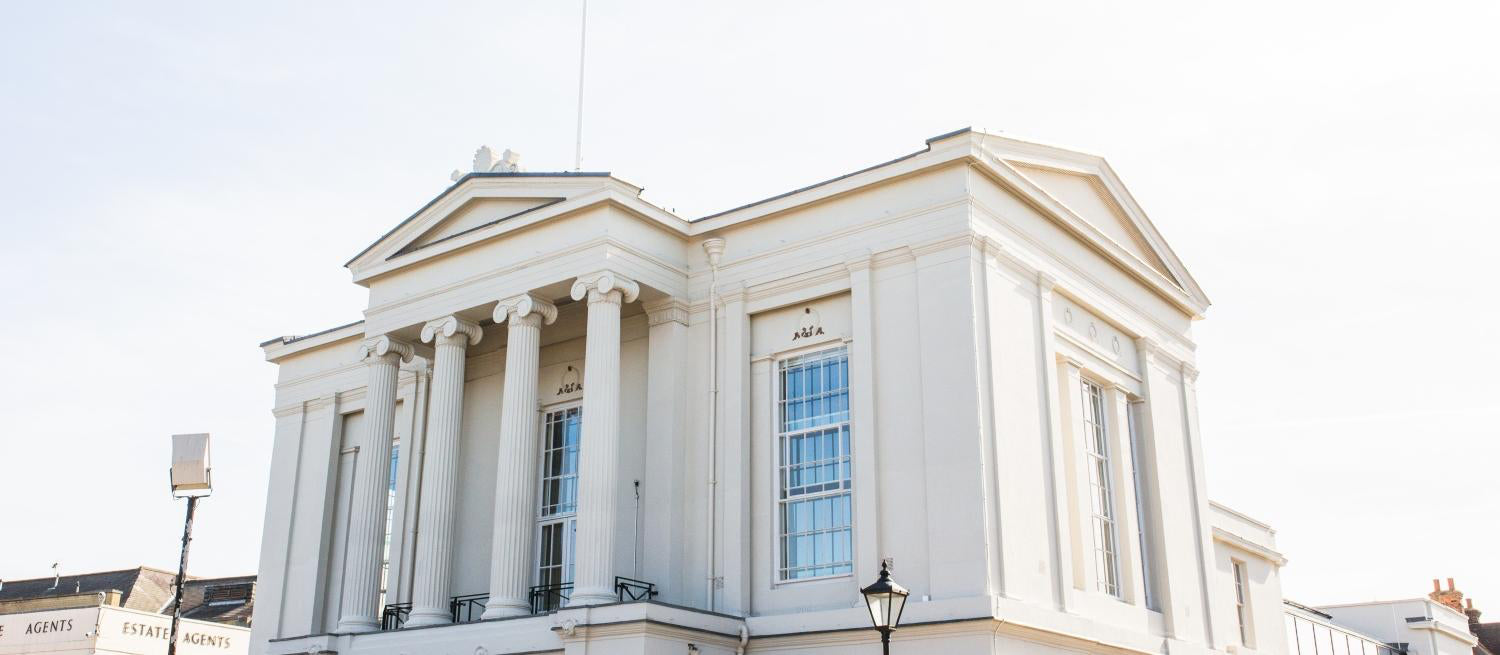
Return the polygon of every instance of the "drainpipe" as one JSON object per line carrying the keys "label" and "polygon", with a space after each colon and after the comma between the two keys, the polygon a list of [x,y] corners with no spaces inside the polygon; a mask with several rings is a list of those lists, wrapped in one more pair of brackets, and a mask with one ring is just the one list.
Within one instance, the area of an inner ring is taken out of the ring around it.
{"label": "drainpipe", "polygon": [[717,341],[717,317],[718,307],[716,291],[718,267],[726,242],[721,238],[712,238],[704,241],[702,245],[707,256],[711,271],[711,284],[709,292],[709,351],[708,453],[708,535],[706,561],[708,565],[706,608],[710,612],[714,611],[717,578],[715,557],[716,553],[717,459],[717,411],[719,388],[717,369],[718,352]]}
{"label": "drainpipe", "polygon": [[750,636],[747,626],[741,625],[739,629],[739,642],[736,648],[736,655],[743,655]]}

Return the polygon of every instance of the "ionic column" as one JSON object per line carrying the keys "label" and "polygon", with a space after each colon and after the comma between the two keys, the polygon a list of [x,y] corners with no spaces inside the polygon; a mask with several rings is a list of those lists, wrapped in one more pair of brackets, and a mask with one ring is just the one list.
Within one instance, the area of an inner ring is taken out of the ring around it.
{"label": "ionic column", "polygon": [[366,394],[365,420],[366,429],[359,441],[351,500],[348,538],[344,564],[341,610],[337,628],[339,632],[365,632],[378,630],[379,624],[379,585],[388,491],[388,473],[394,427],[397,381],[400,362],[411,360],[414,351],[411,345],[383,336],[365,340],[360,347],[361,356],[368,366],[369,378]]}
{"label": "ionic column", "polygon": [[537,397],[540,333],[542,325],[555,321],[557,310],[551,303],[526,294],[500,301],[492,316],[497,324],[509,322],[494,512],[489,598],[482,619],[529,615],[528,589],[531,558],[530,538],[535,514],[537,435]]}
{"label": "ionic column", "polygon": [[636,283],[615,273],[605,271],[579,277],[572,287],[571,295],[574,300],[588,299],[583,411],[582,415],[574,590],[569,601],[570,607],[615,602],[613,561],[615,548],[614,526],[617,504],[616,487],[618,469],[620,381],[620,319],[622,303],[635,301],[640,289]]}
{"label": "ionic column", "polygon": [[450,583],[452,551],[451,545],[456,497],[458,451],[462,410],[466,347],[479,342],[483,333],[477,325],[453,315],[426,323],[421,332],[422,342],[436,342],[422,477],[418,545],[413,586],[412,611],[405,626],[412,627],[450,623]]}

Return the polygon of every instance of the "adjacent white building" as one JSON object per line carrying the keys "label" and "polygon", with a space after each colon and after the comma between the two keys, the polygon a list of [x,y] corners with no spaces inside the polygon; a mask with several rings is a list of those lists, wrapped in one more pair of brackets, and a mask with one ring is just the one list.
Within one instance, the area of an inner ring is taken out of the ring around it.
{"label": "adjacent white building", "polygon": [[[1429,597],[1320,606],[1318,610],[1331,617],[1335,622],[1374,636],[1384,643],[1397,644],[1412,655],[1472,655],[1479,640],[1470,630],[1468,617],[1462,612]],[[1343,655],[1339,650],[1332,655]],[[1304,652],[1299,655],[1314,655]]]}
{"label": "adjacent white building", "polygon": [[1270,528],[1209,502],[1196,407],[1193,324],[1209,306],[1205,295],[1103,158],[963,129],[931,139],[921,152],[712,216],[688,221],[640,199],[640,189],[606,173],[527,173],[482,149],[469,173],[346,263],[370,297],[363,322],[261,344],[279,370],[273,455],[252,649],[258,653],[871,653],[880,647],[858,593],[886,560],[912,595],[891,648],[896,653],[1145,653],[1285,652],[1276,550]]}
{"label": "adjacent white building", "polygon": [[[1426,655],[1431,651],[1410,649],[1408,644],[1384,639],[1335,621],[1333,615],[1314,608],[1287,601],[1285,605],[1284,630],[1287,641],[1287,652],[1291,655],[1398,655],[1414,653]],[[1462,653],[1448,653],[1445,655],[1472,655],[1466,651]]]}

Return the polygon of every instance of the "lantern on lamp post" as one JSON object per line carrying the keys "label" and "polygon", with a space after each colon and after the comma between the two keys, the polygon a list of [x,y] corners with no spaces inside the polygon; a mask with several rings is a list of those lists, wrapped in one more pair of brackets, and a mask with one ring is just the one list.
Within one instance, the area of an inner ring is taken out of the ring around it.
{"label": "lantern on lamp post", "polygon": [[888,562],[883,561],[879,577],[876,582],[860,590],[875,628],[881,632],[883,652],[888,655],[890,634],[898,626],[909,592],[890,578]]}
{"label": "lantern on lamp post", "polygon": [[167,655],[175,655],[181,610],[180,606],[182,597],[194,514],[197,500],[211,493],[211,470],[209,456],[209,433],[172,435],[172,462],[170,470],[170,482],[174,498],[187,498],[187,507],[178,572],[175,581]]}

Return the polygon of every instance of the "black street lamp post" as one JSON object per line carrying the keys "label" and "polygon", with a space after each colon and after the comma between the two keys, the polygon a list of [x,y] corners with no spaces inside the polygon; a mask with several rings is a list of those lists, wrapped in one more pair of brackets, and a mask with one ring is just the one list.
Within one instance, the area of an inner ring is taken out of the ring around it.
{"label": "black street lamp post", "polygon": [[890,578],[887,562],[882,562],[882,567],[877,581],[861,590],[875,628],[881,632],[883,654],[889,655],[890,633],[897,628],[909,592]]}

